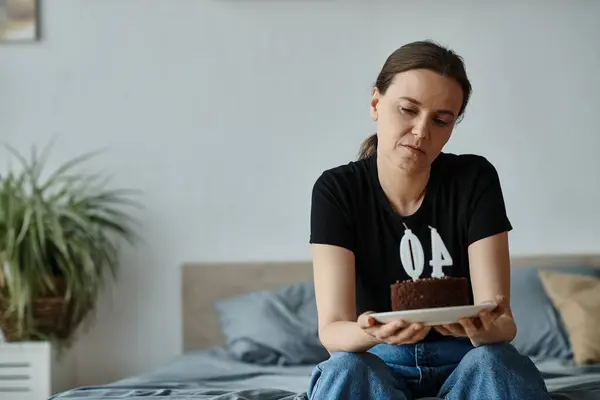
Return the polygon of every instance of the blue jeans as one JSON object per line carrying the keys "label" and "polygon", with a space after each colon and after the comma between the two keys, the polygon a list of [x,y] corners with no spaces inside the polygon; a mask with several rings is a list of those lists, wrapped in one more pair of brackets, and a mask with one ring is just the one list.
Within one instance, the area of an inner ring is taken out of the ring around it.
{"label": "blue jeans", "polygon": [[443,398],[447,400],[463,399],[468,400],[482,399],[493,400],[549,400],[550,398],[541,374],[529,358],[520,354],[511,344],[498,344],[473,347],[469,340],[456,338],[447,338],[442,340],[401,346],[387,345],[378,345],[363,353],[333,353],[329,359],[316,366],[312,374],[308,395],[309,399],[325,400],[342,399],[387,399],[410,400],[428,397]]}

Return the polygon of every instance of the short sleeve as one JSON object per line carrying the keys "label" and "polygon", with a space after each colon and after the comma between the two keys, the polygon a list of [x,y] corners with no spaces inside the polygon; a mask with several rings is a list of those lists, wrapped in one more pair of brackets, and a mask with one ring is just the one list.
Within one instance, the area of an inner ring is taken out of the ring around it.
{"label": "short sleeve", "polygon": [[354,252],[355,237],[349,204],[349,200],[343,191],[341,182],[329,173],[325,172],[318,178],[313,187],[311,205],[310,228],[310,244],[322,244],[333,245],[345,248]]}
{"label": "short sleeve", "polygon": [[500,233],[512,230],[512,226],[507,215],[506,207],[498,173],[494,166],[483,158],[484,161],[480,168],[476,181],[471,204],[469,209],[468,238],[468,245],[480,240],[494,235]]}

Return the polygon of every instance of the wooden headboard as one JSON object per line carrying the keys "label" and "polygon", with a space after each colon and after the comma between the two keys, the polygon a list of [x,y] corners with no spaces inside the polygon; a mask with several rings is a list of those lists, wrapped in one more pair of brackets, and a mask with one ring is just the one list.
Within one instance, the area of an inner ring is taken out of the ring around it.
{"label": "wooden headboard", "polygon": [[190,263],[184,264],[181,271],[182,299],[182,321],[183,347],[184,351],[212,346],[222,346],[224,342],[221,336],[217,318],[211,304],[216,300],[236,295],[303,281],[313,281],[312,265],[309,261],[299,262],[259,262],[237,263]]}
{"label": "wooden headboard", "polygon": [[[213,346],[222,346],[224,342],[221,336],[217,318],[214,312],[212,303],[219,299],[259,290],[276,287],[282,285],[312,280],[312,265],[310,261],[291,262],[205,263],[185,263],[181,269],[183,351]],[[589,255],[574,255],[513,257],[511,262],[513,268],[548,266],[557,265],[587,265],[600,267],[600,253]]]}

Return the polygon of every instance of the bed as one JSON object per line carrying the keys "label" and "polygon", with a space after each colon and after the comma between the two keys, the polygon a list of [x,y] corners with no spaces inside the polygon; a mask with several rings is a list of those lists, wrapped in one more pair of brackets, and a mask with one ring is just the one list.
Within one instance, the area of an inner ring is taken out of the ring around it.
{"label": "bed", "polygon": [[[311,266],[309,262],[271,262],[267,263],[193,263],[182,265],[181,272],[183,352],[172,360],[145,373],[102,386],[78,388],[54,395],[51,400],[161,399],[166,400],[232,400],[236,399],[305,400],[312,367],[328,356],[318,342]],[[513,344],[534,361],[542,373],[554,400],[600,400],[600,358],[594,354],[595,345],[600,348],[600,341],[594,342],[600,335],[600,311],[594,320],[599,331],[581,331],[580,320],[571,320],[573,301],[560,301],[560,296],[575,300],[586,294],[580,281],[571,284],[556,279],[583,277],[600,281],[600,255],[565,255],[567,256],[515,257],[512,261],[512,301],[519,332]],[[588,291],[586,300],[581,300],[591,314],[600,309],[600,291]],[[590,304],[590,293],[596,298]]]}

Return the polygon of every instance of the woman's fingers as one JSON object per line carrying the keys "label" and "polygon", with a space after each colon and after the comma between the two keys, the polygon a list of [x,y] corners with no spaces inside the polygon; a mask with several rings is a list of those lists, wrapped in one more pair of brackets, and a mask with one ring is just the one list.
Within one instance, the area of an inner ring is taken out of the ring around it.
{"label": "woman's fingers", "polygon": [[385,340],[396,335],[401,331],[406,328],[407,324],[403,321],[394,321],[382,325],[378,328],[376,333],[376,337],[381,340]]}
{"label": "woman's fingers", "polygon": [[424,339],[431,329],[432,328],[428,327],[422,326],[419,330],[415,331],[414,330],[411,338],[407,339],[405,343],[409,344],[413,344],[418,342],[423,339]]}
{"label": "woman's fingers", "polygon": [[494,318],[490,313],[489,311],[482,311],[479,316],[479,319],[481,323],[483,330],[489,330],[492,326],[495,319]]}
{"label": "woman's fingers", "polygon": [[384,339],[385,338],[392,336],[396,334],[407,326],[408,325],[404,322],[406,321],[399,320],[401,321],[394,321],[383,325],[380,329],[380,333]]}
{"label": "woman's fingers", "polygon": [[460,323],[454,323],[452,324],[445,324],[441,326],[448,331],[449,331],[452,336],[455,336],[459,337],[467,335],[464,329]]}
{"label": "woman's fingers", "polygon": [[374,318],[370,316],[370,311],[360,315],[357,321],[358,325],[365,331],[380,341],[391,344],[406,344],[415,343],[421,340],[427,335],[431,328],[418,323],[409,324],[408,322],[401,320],[384,323],[377,322]]}
{"label": "woman's fingers", "polygon": [[363,313],[358,317],[357,322],[359,326],[363,329],[366,329],[374,326],[378,324],[378,323],[374,318],[369,315],[373,313],[372,311],[368,311],[368,312]]}
{"label": "woman's fingers", "polygon": [[424,338],[431,328],[425,327],[421,324],[411,324],[397,333],[395,336],[389,338],[388,340],[395,344],[407,344],[414,343],[422,338]]}
{"label": "woman's fingers", "polygon": [[497,318],[506,313],[507,307],[507,301],[505,296],[499,295],[497,296],[496,297],[496,301],[497,307],[490,312],[491,316],[493,320],[497,319]]}
{"label": "woman's fingers", "polygon": [[502,315],[505,314],[508,308],[507,300],[505,296],[501,295],[497,295],[494,302],[497,305],[492,309],[487,311],[489,314],[492,321],[493,322],[494,321]]}
{"label": "woman's fingers", "polygon": [[467,337],[475,337],[477,334],[479,330],[472,319],[468,318],[460,319],[459,323],[462,327]]}
{"label": "woman's fingers", "polygon": [[434,326],[436,327],[434,329],[444,336],[454,336],[452,332],[444,326],[442,325],[438,326]]}

